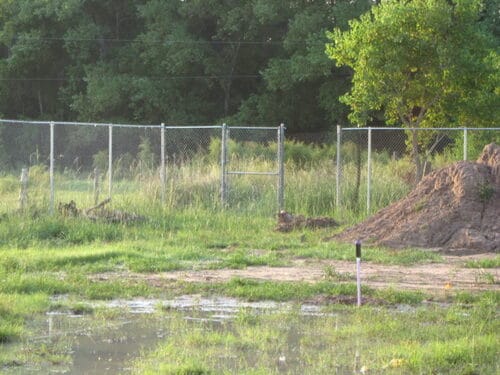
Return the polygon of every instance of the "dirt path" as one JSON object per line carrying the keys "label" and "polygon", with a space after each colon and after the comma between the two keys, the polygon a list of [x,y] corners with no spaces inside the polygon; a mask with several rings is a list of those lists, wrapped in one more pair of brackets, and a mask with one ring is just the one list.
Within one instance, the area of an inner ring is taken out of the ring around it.
{"label": "dirt path", "polygon": [[[419,290],[435,293],[445,293],[451,291],[499,290],[500,282],[500,268],[479,269],[465,268],[465,263],[470,260],[493,259],[496,254],[486,254],[467,256],[443,256],[444,262],[409,266],[402,266],[384,265],[366,262],[361,263],[361,271],[363,284],[373,288],[385,288],[392,287],[398,290]],[[342,282],[351,282],[355,280],[356,267],[354,262],[331,260],[325,261],[300,259],[294,261],[291,267],[249,267],[245,269],[231,269],[165,272],[150,275],[138,274],[131,274],[118,276],[134,279],[141,279],[158,286],[175,281],[198,282],[224,282],[236,277],[247,278],[259,280],[316,282],[324,280],[330,280]]]}

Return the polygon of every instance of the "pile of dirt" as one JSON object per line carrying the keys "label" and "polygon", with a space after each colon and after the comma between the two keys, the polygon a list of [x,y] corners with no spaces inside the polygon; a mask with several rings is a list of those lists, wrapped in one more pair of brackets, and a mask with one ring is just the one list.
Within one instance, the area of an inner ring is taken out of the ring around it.
{"label": "pile of dirt", "polygon": [[496,252],[500,250],[500,145],[490,144],[484,147],[482,154],[476,162],[462,161],[428,174],[407,197],[383,209],[362,223],[348,229],[333,238],[343,241],[359,240],[373,244],[377,244],[395,248],[413,247],[432,248],[440,248],[444,250],[463,250],[477,252]]}

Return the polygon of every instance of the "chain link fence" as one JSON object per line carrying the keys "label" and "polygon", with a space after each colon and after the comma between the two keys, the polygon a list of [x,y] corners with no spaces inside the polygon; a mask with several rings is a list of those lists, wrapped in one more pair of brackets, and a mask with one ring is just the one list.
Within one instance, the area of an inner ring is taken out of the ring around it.
{"label": "chain link fence", "polygon": [[[494,142],[500,145],[500,128],[422,128],[414,129],[392,128],[345,128],[337,127],[335,206],[338,211],[351,211],[368,214],[386,206],[392,202],[405,196],[416,184],[422,176],[433,170],[461,160],[476,160],[486,143]],[[414,134],[418,140],[417,153],[412,142]]]}
{"label": "chain link fence", "polygon": [[268,127],[235,127],[223,125],[203,126],[183,126],[145,125],[0,120],[0,137],[9,143],[0,149],[0,167],[3,177],[0,183],[0,189],[4,198],[0,206],[1,211],[5,212],[17,208],[24,209],[27,205],[54,212],[59,204],[74,201],[81,207],[92,207],[111,197],[114,205],[128,208],[148,202],[150,207],[155,206],[174,209],[189,207],[228,208],[241,208],[264,207],[271,214],[282,208],[284,197],[284,175],[283,160],[284,126]]}
{"label": "chain link fence", "polygon": [[418,167],[413,153],[412,130],[399,128],[338,128],[329,141],[315,147],[308,142],[290,141],[285,144],[285,125],[273,127],[194,126],[137,125],[115,124],[0,120],[0,191],[2,195],[0,213],[24,207],[56,211],[59,204],[74,201],[82,208],[93,207],[111,196],[114,207],[140,210],[140,206],[173,209],[195,208],[251,210],[271,215],[285,208],[291,212],[312,215],[332,215],[344,221],[369,214],[405,196],[415,185],[421,175],[459,160],[475,160],[486,144],[493,142],[500,143],[500,128],[413,129],[418,137]]}
{"label": "chain link fence", "polygon": [[263,127],[259,128],[251,127],[230,127],[223,126],[223,133],[221,151],[222,184],[221,189],[221,201],[231,206],[238,206],[241,202],[250,201],[262,203],[272,201],[271,195],[276,197],[278,210],[282,210],[284,206],[284,125],[277,127]]}

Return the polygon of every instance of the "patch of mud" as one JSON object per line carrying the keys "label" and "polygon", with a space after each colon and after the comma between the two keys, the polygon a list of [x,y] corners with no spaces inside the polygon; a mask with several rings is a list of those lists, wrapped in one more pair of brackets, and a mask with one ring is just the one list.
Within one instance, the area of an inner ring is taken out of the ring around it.
{"label": "patch of mud", "polygon": [[[419,290],[434,294],[451,291],[467,291],[498,290],[498,283],[500,279],[500,268],[482,269],[465,268],[466,262],[474,260],[494,259],[496,255],[490,253],[461,256],[443,255],[443,263],[420,264],[409,266],[385,265],[368,262],[361,262],[361,271],[362,283],[368,287],[381,289],[388,288],[394,288],[400,290]],[[356,268],[356,261],[320,260],[310,260],[298,259],[289,267],[273,267],[261,266],[242,269],[198,270],[165,272],[152,274],[124,273],[107,273],[94,276],[96,280],[121,279],[126,278],[130,280],[145,281],[149,284],[161,288],[167,288],[173,283],[181,281],[186,282],[216,283],[227,282],[234,278],[245,278],[264,281],[307,282],[313,283],[328,280],[340,282],[355,282]],[[328,269],[333,269],[339,277],[337,281],[329,277]]]}
{"label": "patch of mud", "polygon": [[428,174],[407,197],[383,209],[362,223],[346,230],[332,239],[343,241],[361,240],[370,243],[396,248],[414,247],[431,248],[442,248],[449,251],[496,252],[500,251],[500,146],[491,143],[485,147],[482,154],[476,162],[462,161]]}
{"label": "patch of mud", "polygon": [[[331,296],[321,295],[305,301],[310,304],[325,305],[333,304],[350,305],[357,305],[357,297],[353,296],[340,295],[336,296]],[[362,305],[373,305],[378,306],[389,305],[386,301],[369,297],[362,296],[361,301]]]}

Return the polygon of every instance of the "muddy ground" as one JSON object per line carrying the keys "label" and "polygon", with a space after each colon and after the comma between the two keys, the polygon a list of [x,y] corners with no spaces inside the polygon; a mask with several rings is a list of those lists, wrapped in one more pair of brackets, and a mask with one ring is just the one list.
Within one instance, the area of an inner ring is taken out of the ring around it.
{"label": "muddy ground", "polygon": [[[455,291],[467,291],[498,290],[500,285],[500,268],[481,269],[475,268],[466,268],[466,263],[473,260],[494,259],[496,254],[488,253],[469,255],[443,255],[443,261],[439,263],[434,263],[406,266],[376,264],[371,262],[361,262],[362,284],[372,288],[393,288],[397,290],[419,290],[423,292],[434,294],[449,293]],[[235,277],[267,281],[299,281],[312,283],[327,280],[342,282],[355,282],[356,268],[355,262],[331,260],[296,259],[290,267],[272,267],[262,266],[237,269],[206,270],[165,272],[152,274],[118,273],[101,274],[97,278],[101,280],[120,278],[145,281],[152,285],[160,287],[166,287],[175,281],[215,283],[220,282],[226,282]]]}

